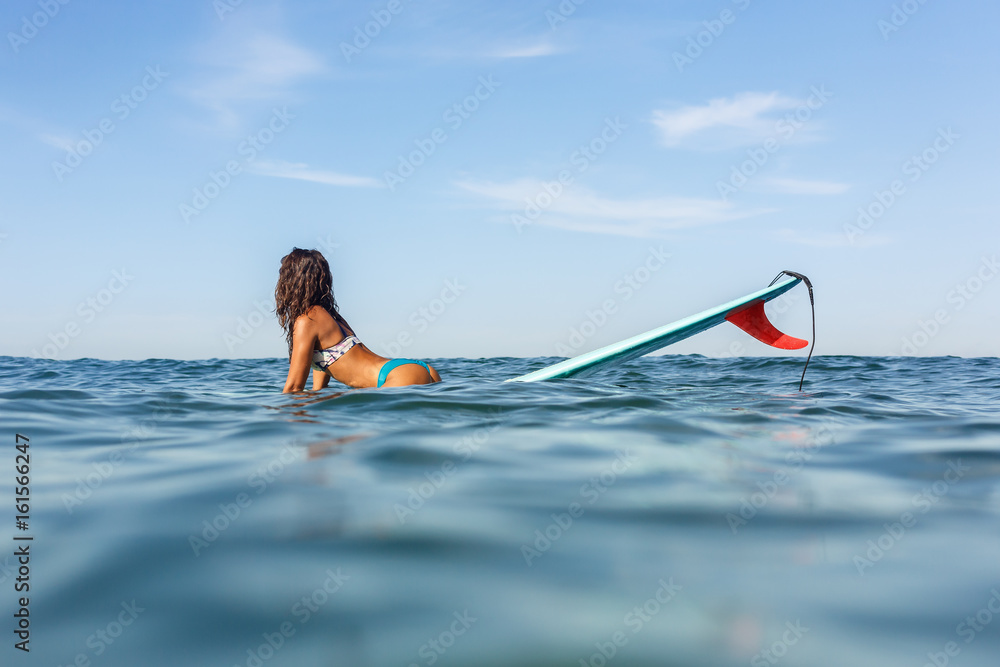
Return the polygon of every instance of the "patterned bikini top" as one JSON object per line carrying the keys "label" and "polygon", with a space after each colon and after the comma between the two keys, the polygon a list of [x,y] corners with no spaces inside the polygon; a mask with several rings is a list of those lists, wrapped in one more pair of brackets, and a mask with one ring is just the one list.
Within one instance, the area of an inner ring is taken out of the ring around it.
{"label": "patterned bikini top", "polygon": [[315,350],[313,354],[311,367],[315,370],[323,372],[348,351],[356,345],[360,344],[359,338],[352,334],[344,337],[338,344],[322,350]]}

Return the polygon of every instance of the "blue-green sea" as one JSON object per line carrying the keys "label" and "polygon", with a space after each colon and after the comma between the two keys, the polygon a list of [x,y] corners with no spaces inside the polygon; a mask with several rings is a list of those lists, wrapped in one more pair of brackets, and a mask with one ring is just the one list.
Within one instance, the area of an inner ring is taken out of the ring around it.
{"label": "blue-green sea", "polygon": [[[0,665],[189,666],[565,666],[769,665],[996,666],[1000,658],[1000,359],[817,356],[799,393],[802,359],[662,356],[639,359],[587,378],[534,383],[502,383],[555,359],[432,359],[446,381],[434,386],[281,395],[288,360],[55,361],[0,356],[0,597]],[[16,434],[30,439],[30,517],[22,531],[15,522]],[[30,536],[30,593],[17,592],[16,537]],[[14,649],[20,596],[29,596],[30,654]]]}

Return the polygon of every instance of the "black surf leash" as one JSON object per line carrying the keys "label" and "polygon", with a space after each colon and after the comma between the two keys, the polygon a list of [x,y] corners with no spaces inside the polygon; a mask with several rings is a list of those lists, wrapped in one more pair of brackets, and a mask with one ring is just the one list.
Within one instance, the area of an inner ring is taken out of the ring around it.
{"label": "black surf leash", "polygon": [[812,319],[812,341],[802,374],[800,381],[799,391],[801,392],[803,386],[805,374],[812,356],[815,345],[816,339],[815,308],[813,288],[810,280],[803,274],[791,271],[783,270],[770,282],[769,287],[773,285],[780,279],[782,275],[788,275],[794,278],[800,279],[807,286],[810,300]]}

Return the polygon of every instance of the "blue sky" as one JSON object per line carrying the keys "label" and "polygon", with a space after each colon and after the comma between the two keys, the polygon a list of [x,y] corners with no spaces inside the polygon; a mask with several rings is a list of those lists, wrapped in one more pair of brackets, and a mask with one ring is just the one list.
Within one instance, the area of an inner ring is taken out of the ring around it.
{"label": "blue sky", "polygon": [[[997,356],[995,325],[1000,295],[996,169],[1000,5],[980,2],[761,2],[757,0],[644,3],[530,1],[266,2],[253,0],[150,3],[10,0],[0,12],[4,41],[0,53],[0,198],[1,354],[59,358],[186,358],[282,356],[284,340],[269,310],[280,257],[293,246],[321,248],[332,264],[341,311],[375,352],[418,357],[542,356],[591,349],[758,290],[784,267],[810,275],[817,291],[818,354]],[[725,325],[668,350],[717,356],[769,354],[769,349]],[[787,303],[773,304],[772,318],[791,334],[808,337],[809,304],[801,288]]]}

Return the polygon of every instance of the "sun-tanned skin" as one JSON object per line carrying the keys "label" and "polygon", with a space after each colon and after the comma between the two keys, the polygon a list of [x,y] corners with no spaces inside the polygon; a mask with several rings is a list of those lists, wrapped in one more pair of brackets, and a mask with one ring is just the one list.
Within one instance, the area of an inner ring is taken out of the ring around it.
{"label": "sun-tanned skin", "polygon": [[[314,351],[328,348],[339,343],[345,336],[343,329],[325,308],[315,305],[295,321],[293,331],[293,342],[289,370],[283,393],[299,392],[305,388]],[[313,390],[324,388],[328,385],[331,376],[342,383],[356,388],[376,387],[380,367],[389,360],[373,353],[364,344],[357,344],[331,365],[327,371],[313,371]],[[396,367],[389,373],[383,387],[401,386],[439,382],[441,378],[433,366],[429,372],[418,364],[407,364]]]}

